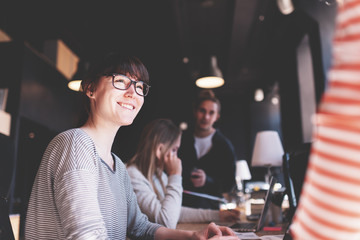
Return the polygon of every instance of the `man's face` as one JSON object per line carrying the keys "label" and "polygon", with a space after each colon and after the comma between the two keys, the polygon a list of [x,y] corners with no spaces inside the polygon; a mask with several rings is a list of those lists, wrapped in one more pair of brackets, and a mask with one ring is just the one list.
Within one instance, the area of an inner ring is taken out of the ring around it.
{"label": "man's face", "polygon": [[214,102],[210,100],[204,100],[198,107],[195,111],[194,113],[196,122],[196,128],[200,129],[201,130],[210,130],[213,126],[213,125],[218,119],[219,118],[218,107],[217,103]]}

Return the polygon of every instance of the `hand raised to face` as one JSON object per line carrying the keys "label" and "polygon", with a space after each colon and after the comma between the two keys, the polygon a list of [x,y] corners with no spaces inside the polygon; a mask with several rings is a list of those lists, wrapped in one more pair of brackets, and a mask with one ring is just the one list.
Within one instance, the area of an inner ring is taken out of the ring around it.
{"label": "hand raised to face", "polygon": [[164,169],[166,173],[170,176],[171,175],[181,175],[182,173],[182,164],[180,159],[177,155],[176,152],[170,151],[164,156]]}

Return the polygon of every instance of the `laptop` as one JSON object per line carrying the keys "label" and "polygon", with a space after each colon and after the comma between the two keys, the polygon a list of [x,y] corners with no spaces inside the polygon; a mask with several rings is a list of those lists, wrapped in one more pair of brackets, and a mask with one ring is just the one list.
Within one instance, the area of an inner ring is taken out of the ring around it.
{"label": "laptop", "polygon": [[274,192],[274,187],[277,180],[275,177],[271,177],[269,189],[266,194],[264,205],[261,212],[260,217],[257,222],[248,222],[236,223],[230,226],[234,231],[241,232],[256,232],[260,231],[263,227],[265,225],[267,212],[270,206],[271,202]]}
{"label": "laptop", "polygon": [[289,223],[291,223],[292,219],[297,207],[297,200],[298,198],[296,197],[294,185],[292,177],[291,177],[289,161],[290,157],[288,153],[285,153],[283,157],[283,167],[284,179],[286,190],[286,194],[288,195],[289,203],[289,211],[288,215]]}

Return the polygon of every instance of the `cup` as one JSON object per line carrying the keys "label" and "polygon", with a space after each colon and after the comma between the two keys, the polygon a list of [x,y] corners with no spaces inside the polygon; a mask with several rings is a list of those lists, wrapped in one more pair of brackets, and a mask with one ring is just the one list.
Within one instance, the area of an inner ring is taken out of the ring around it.
{"label": "cup", "polygon": [[241,197],[236,193],[224,193],[223,196],[226,201],[219,204],[219,207],[220,211],[227,211],[236,210],[238,215],[238,220],[242,220],[242,218],[245,218],[245,197]]}
{"label": "cup", "polygon": [[237,207],[237,206],[235,202],[220,202],[219,207],[220,211],[230,210],[238,208]]}

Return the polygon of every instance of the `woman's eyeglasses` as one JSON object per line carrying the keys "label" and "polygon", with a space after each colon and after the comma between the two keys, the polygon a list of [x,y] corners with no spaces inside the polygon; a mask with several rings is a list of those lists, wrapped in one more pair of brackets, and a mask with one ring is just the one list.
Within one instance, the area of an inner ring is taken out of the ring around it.
{"label": "woman's eyeglasses", "polygon": [[129,89],[132,84],[134,84],[135,90],[136,93],[141,96],[145,96],[148,94],[150,87],[151,86],[147,84],[142,81],[134,81],[132,80],[128,77],[124,75],[116,73],[111,73],[113,74],[108,74],[105,76],[112,76],[112,83],[115,88],[119,90],[125,90]]}

